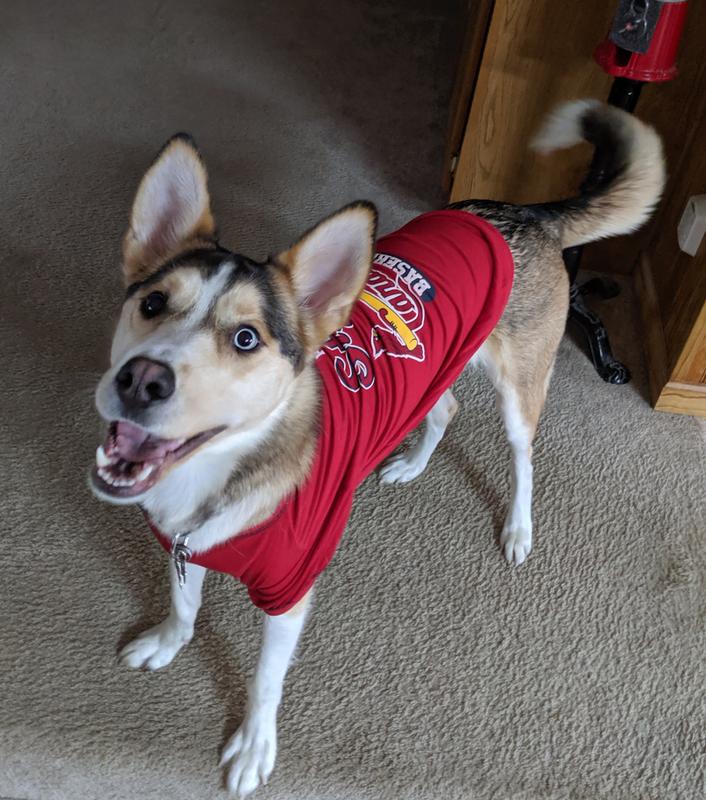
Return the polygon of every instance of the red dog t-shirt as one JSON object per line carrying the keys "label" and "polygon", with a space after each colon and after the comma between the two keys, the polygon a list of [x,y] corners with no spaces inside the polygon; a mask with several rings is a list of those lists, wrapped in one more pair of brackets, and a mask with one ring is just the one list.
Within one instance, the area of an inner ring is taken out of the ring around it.
{"label": "red dog t-shirt", "polygon": [[[312,469],[306,482],[280,504],[273,516],[264,523],[240,533],[208,551],[193,554],[190,562],[232,575],[244,583],[254,604],[272,616],[286,612],[306,594],[333,556],[348,519],[355,489],[366,476],[416,427],[458,375],[495,326],[506,305],[513,279],[513,259],[501,234],[486,221],[460,210],[428,212],[379,240],[370,275],[347,325],[333,333],[317,353],[316,362],[323,390],[320,433]],[[169,551],[171,542],[150,523],[161,544]]]}

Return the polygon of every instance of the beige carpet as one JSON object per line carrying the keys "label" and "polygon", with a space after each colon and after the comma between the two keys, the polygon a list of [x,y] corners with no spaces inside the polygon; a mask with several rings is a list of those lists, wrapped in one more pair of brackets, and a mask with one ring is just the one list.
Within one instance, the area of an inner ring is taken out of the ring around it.
{"label": "beige carpet", "polygon": [[[216,575],[209,581],[196,639],[163,674],[138,674],[116,667],[115,648],[165,612],[165,560],[135,511],[100,506],[85,488],[85,474],[98,438],[90,391],[104,362],[119,298],[118,243],[138,176],[162,141],[179,128],[196,134],[208,161],[225,243],[257,257],[282,246],[318,216],[350,199],[367,196],[379,204],[385,231],[439,201],[438,180],[455,33],[452,2],[227,0],[101,3],[5,0],[0,28],[2,299],[1,317],[0,468],[2,479],[0,706],[0,796],[17,800],[199,800],[222,797],[216,751],[242,718],[245,678],[256,654],[258,620],[238,585]],[[536,547],[519,572],[506,567],[495,542],[508,501],[507,453],[488,387],[478,374],[464,377],[457,392],[464,406],[425,477],[405,488],[382,488],[372,479],[362,487],[345,541],[320,586],[316,607],[289,682],[281,717],[279,763],[263,800],[564,800],[685,800],[704,796],[706,753],[706,571],[704,455],[694,420],[652,413],[643,398],[646,383],[630,293],[604,306],[619,353],[636,373],[634,382],[622,388],[605,386],[570,339],[564,342],[536,450]]]}

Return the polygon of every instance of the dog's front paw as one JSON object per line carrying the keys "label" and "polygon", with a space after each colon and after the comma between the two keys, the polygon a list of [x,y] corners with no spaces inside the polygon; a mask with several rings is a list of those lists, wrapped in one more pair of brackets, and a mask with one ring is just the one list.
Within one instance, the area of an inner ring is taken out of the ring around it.
{"label": "dog's front paw", "polygon": [[424,470],[427,464],[427,460],[417,455],[412,448],[412,450],[389,457],[382,465],[379,472],[380,482],[389,484],[409,482],[421,474]]}
{"label": "dog's front paw", "polygon": [[256,713],[248,715],[241,726],[228,742],[223,751],[220,764],[227,769],[226,784],[229,792],[240,798],[250,795],[260,784],[265,785],[273,769],[276,756],[276,723],[275,714]]}
{"label": "dog's front paw", "polygon": [[192,638],[193,632],[190,628],[171,621],[168,617],[162,622],[142,633],[122,649],[119,655],[120,662],[133,669],[144,668],[151,670],[156,670],[169,664],[181,648]]}
{"label": "dog's front paw", "polygon": [[531,529],[507,522],[500,537],[500,544],[506,559],[509,563],[519,567],[525,561],[531,550],[532,546],[532,534]]}

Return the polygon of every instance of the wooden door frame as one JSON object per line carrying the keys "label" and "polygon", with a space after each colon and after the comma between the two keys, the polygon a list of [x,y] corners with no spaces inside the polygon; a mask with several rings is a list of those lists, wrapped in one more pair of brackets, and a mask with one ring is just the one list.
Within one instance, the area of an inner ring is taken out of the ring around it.
{"label": "wooden door frame", "polygon": [[484,49],[496,0],[466,0],[462,14],[463,35],[457,63],[456,77],[450,103],[446,145],[443,164],[442,185],[445,193],[450,194],[452,185],[453,176],[465,133]]}

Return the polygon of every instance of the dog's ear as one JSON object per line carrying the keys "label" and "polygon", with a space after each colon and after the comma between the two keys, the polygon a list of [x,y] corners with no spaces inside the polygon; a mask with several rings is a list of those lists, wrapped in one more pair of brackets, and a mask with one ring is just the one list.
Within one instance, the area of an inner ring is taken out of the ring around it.
{"label": "dog's ear", "polygon": [[377,213],[374,205],[364,200],[344,207],[312,228],[291,248],[278,256],[277,260],[288,268],[298,304],[311,319],[317,347],[335,330],[347,322],[354,303],[364,286],[372,261],[377,225]]}
{"label": "dog's ear", "polygon": [[215,233],[215,225],[210,209],[206,170],[193,140],[186,134],[177,134],[168,141],[140,183],[132,208],[129,227],[123,242],[124,271],[127,282],[132,283],[148,276],[150,272],[183,249],[198,245],[200,241],[212,238]]}

